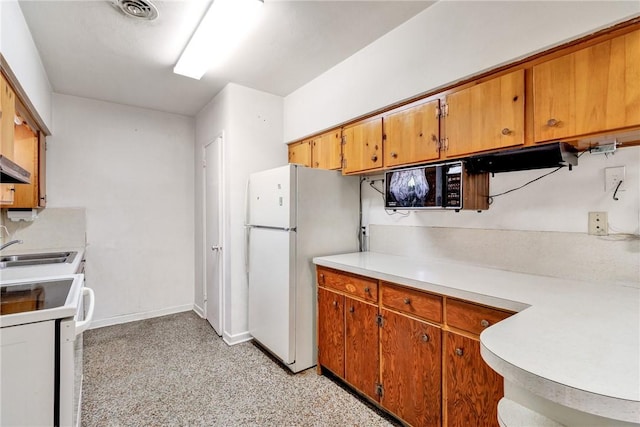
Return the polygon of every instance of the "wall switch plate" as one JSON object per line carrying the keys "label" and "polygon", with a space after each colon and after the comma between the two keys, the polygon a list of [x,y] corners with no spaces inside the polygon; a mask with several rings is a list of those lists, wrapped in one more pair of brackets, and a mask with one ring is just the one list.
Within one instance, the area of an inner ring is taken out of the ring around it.
{"label": "wall switch plate", "polygon": [[605,168],[605,192],[611,192],[615,191],[617,187],[619,182],[622,181],[622,183],[618,189],[618,191],[624,190],[625,166],[620,166],[616,167],[611,167]]}
{"label": "wall switch plate", "polygon": [[607,212],[589,212],[588,233],[589,235],[606,236],[608,235],[608,217]]}

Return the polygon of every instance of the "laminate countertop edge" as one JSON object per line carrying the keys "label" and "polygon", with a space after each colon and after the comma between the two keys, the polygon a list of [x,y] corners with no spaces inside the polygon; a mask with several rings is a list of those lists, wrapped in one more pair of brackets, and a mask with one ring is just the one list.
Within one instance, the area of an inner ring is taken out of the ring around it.
{"label": "laminate countertop edge", "polygon": [[595,283],[513,272],[439,259],[414,259],[372,252],[354,253],[313,258],[313,262],[318,265],[395,283],[418,289],[517,312],[518,313],[484,330],[480,336],[482,356],[489,365],[506,379],[526,388],[537,395],[562,405],[588,413],[621,421],[640,423],[640,283]]}

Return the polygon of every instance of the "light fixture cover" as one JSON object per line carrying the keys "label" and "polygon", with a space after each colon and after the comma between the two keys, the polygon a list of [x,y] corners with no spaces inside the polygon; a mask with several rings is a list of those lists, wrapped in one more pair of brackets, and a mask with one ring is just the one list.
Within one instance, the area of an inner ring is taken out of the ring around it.
{"label": "light fixture cover", "polygon": [[224,62],[256,23],[263,1],[259,0],[215,0],[205,14],[179,59],[173,70],[176,73],[199,80],[209,69]]}

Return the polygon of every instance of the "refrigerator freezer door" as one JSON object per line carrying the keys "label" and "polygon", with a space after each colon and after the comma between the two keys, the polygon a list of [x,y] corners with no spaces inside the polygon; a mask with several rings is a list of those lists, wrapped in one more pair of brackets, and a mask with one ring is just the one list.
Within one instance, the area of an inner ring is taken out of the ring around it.
{"label": "refrigerator freezer door", "polygon": [[295,218],[296,168],[293,164],[282,167],[251,174],[249,179],[247,225],[280,228],[296,228]]}
{"label": "refrigerator freezer door", "polygon": [[295,265],[294,261],[296,232],[273,229],[251,227],[249,232],[249,330],[252,336],[261,344],[268,349],[286,364],[295,363]]}

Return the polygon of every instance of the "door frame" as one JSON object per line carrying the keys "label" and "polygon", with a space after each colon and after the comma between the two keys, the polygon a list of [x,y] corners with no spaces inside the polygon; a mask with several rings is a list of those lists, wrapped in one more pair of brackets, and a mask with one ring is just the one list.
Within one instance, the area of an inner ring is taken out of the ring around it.
{"label": "door frame", "polygon": [[224,131],[202,146],[202,165],[203,169],[202,180],[202,228],[203,232],[202,251],[203,303],[204,318],[208,320],[208,308],[207,255],[209,251],[207,243],[207,166],[206,162],[207,156],[206,148],[219,141],[219,186],[218,199],[219,215],[218,219],[219,233],[219,241],[222,249],[219,253],[219,308],[218,322],[221,330],[216,332],[223,336],[225,328],[224,321],[225,317],[224,306],[226,282],[227,249],[226,208],[225,202],[226,198],[226,171],[224,158],[225,156]]}

